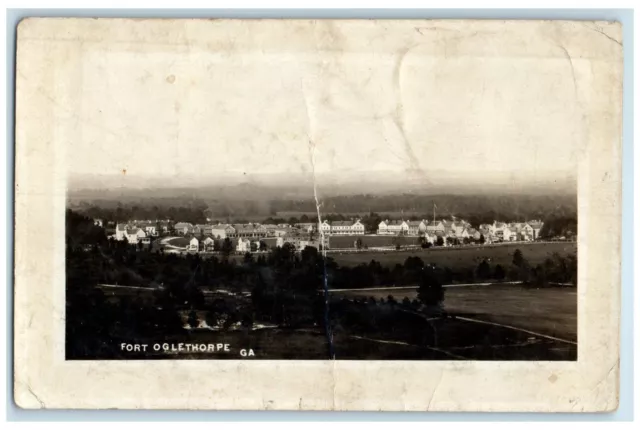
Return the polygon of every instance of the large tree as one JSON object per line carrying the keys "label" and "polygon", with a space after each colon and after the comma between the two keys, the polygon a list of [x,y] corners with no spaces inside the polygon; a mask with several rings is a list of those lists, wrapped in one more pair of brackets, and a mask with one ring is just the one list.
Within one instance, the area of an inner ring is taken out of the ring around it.
{"label": "large tree", "polygon": [[521,250],[519,248],[514,251],[512,263],[517,267],[522,267],[525,261]]}
{"label": "large tree", "polygon": [[491,268],[489,264],[486,259],[483,259],[481,263],[478,266],[476,272],[477,277],[482,280],[485,280],[491,277]]}
{"label": "large tree", "polygon": [[427,266],[422,269],[420,284],[418,290],[418,299],[429,309],[440,309],[444,300],[444,290],[441,282],[434,268]]}
{"label": "large tree", "polygon": [[191,328],[198,328],[200,322],[199,321],[197,314],[194,309],[189,312],[189,313],[187,322]]}
{"label": "large tree", "polygon": [[227,236],[222,242],[221,249],[221,253],[225,256],[229,256],[233,251],[233,244],[231,240]]}

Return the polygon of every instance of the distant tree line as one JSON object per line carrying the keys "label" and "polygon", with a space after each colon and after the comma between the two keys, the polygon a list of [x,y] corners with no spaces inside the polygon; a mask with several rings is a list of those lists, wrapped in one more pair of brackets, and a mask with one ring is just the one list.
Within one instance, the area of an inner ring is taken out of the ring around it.
{"label": "distant tree line", "polygon": [[132,220],[172,220],[181,222],[200,223],[198,224],[206,223],[208,213],[206,204],[199,202],[186,206],[163,206],[142,204],[120,204],[116,206],[102,204],[86,204],[74,210],[90,218],[116,222],[126,222]]}
{"label": "distant tree line", "polygon": [[[428,196],[408,193],[397,195],[373,195],[369,194],[327,197],[323,199],[324,213],[390,213],[399,214],[406,213],[405,219],[431,219],[433,215],[433,205],[437,205],[437,218],[447,218],[453,215],[466,219],[473,224],[488,223],[498,220],[523,221],[533,219],[542,219],[552,213],[568,216],[577,214],[577,200],[575,195],[556,195],[550,196],[540,195],[440,195]],[[315,212],[315,200],[310,199],[280,199],[270,201],[271,213],[284,212]]]}
{"label": "distant tree line", "polygon": [[577,235],[577,220],[576,216],[562,216],[552,215],[545,218],[544,224],[540,232],[540,238],[546,238],[565,237],[568,238]]}
{"label": "distant tree line", "polygon": [[[380,214],[380,220],[391,215],[396,218],[413,219],[433,219],[433,204],[437,206],[438,219],[454,216],[465,219],[475,225],[500,221],[522,221],[534,219],[544,219],[550,216],[575,218],[577,211],[576,195],[556,195],[548,196],[526,195],[440,195],[428,196],[417,194],[381,195],[360,195],[336,196],[323,198],[323,218],[333,222],[371,214]],[[90,217],[121,221],[132,219],[168,219],[203,224],[207,218],[224,222],[230,221],[237,222],[262,216],[275,220],[291,223],[291,217],[280,217],[279,213],[296,212],[305,213],[308,221],[295,216],[295,222],[316,222],[316,202],[312,197],[293,199],[272,199],[262,202],[239,195],[233,198],[210,199],[196,198],[186,195],[173,198],[140,197],[133,201],[122,202],[103,199],[82,200],[72,207]],[[371,231],[376,219],[371,219],[368,227]]]}

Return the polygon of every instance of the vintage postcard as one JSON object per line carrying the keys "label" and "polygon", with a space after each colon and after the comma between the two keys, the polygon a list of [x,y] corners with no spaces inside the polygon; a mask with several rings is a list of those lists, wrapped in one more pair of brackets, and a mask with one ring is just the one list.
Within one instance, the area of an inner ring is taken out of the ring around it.
{"label": "vintage postcard", "polygon": [[287,410],[482,411],[612,411],[618,404],[621,203],[622,33],[619,23],[578,21],[33,19],[22,20],[18,28],[16,87],[15,348],[15,400],[23,408],[274,409]]}

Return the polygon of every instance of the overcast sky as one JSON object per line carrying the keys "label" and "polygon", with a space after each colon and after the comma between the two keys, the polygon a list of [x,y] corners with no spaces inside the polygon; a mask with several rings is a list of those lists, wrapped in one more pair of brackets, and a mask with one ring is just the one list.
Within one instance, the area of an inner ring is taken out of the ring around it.
{"label": "overcast sky", "polygon": [[569,61],[560,47],[536,33],[536,28],[508,28],[500,35],[487,30],[439,29],[399,23],[385,26],[369,22],[345,24],[301,23],[286,27],[273,24],[230,25],[219,22],[205,32],[191,28],[172,42],[145,46],[84,43],[79,85],[80,123],[68,153],[71,179],[91,174],[118,175],[124,170],[133,177],[160,179],[174,185],[227,175],[311,174],[309,140],[315,143],[316,172],[319,176],[346,177],[376,171],[379,179],[405,177],[429,183],[441,170],[458,179],[481,182],[489,178],[526,182],[542,178],[575,176],[577,144],[580,138],[580,112],[574,80],[586,77],[580,60]]}

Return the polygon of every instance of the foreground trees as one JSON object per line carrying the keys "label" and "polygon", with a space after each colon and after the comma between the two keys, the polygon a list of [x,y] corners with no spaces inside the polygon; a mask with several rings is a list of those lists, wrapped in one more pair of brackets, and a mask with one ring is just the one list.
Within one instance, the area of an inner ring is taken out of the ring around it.
{"label": "foreground trees", "polygon": [[421,272],[420,282],[418,290],[418,300],[430,310],[438,311],[442,309],[442,305],[444,300],[444,289],[442,284],[441,277],[433,267],[427,266],[422,269]]}

